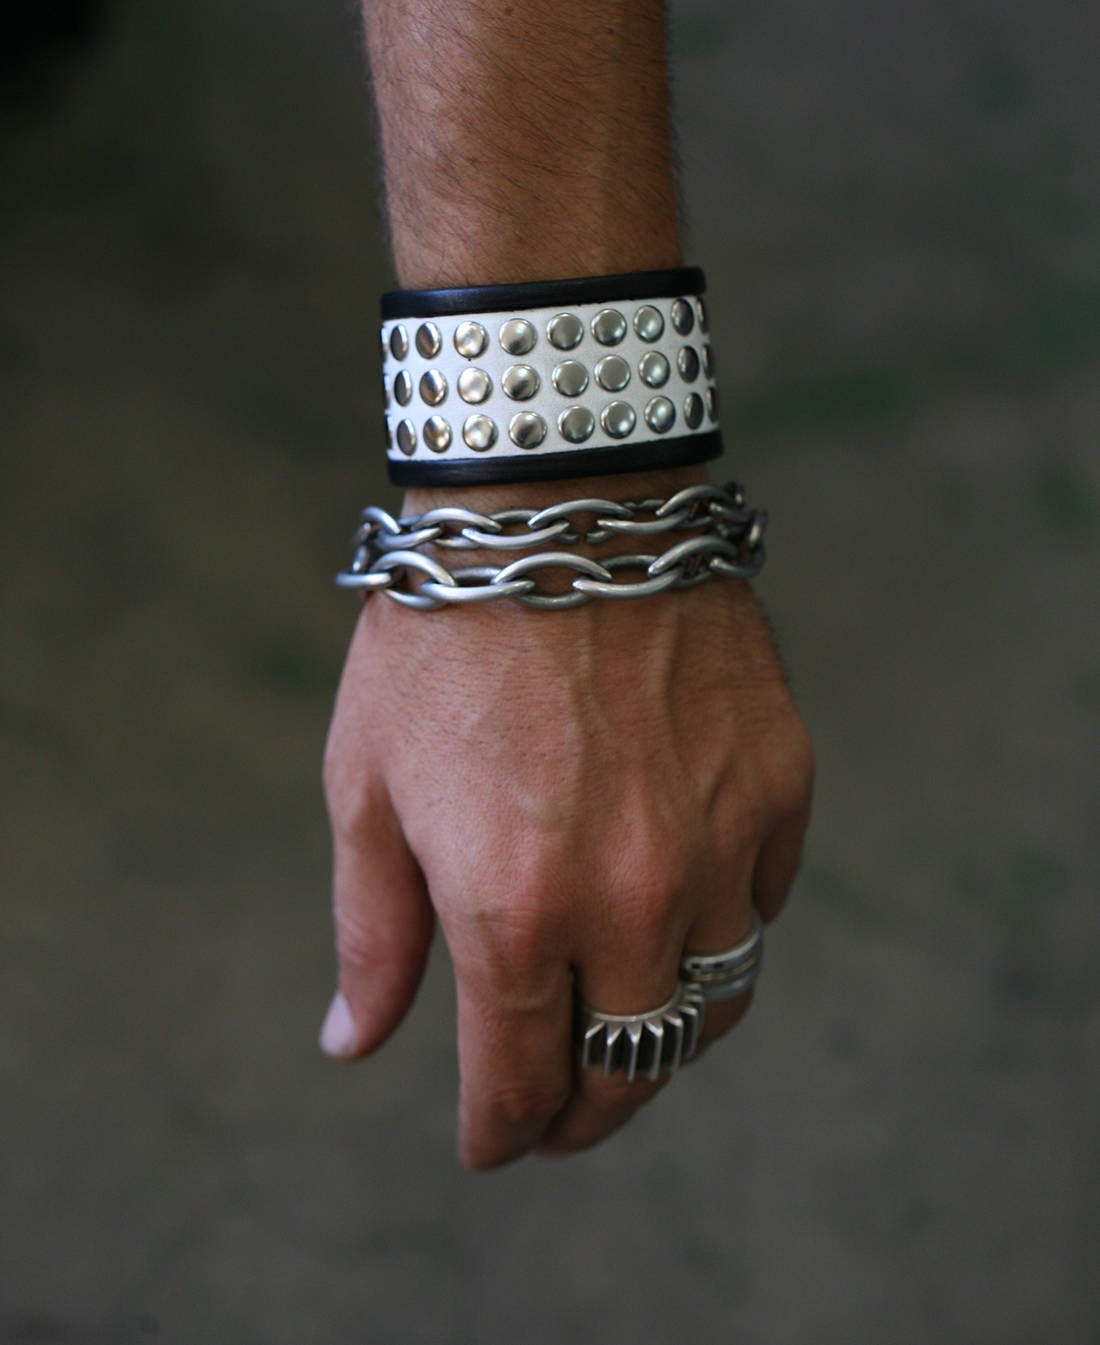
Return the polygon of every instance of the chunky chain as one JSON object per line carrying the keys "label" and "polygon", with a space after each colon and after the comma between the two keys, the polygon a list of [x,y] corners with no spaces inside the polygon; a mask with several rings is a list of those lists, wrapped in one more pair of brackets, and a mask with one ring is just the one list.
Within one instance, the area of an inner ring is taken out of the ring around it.
{"label": "chunky chain", "polygon": [[[449,505],[401,519],[374,505],[364,509],[352,543],[356,550],[350,568],[336,576],[338,586],[370,593],[378,590],[407,607],[430,611],[448,605],[512,598],[529,607],[547,610],[576,607],[596,598],[635,598],[690,587],[716,576],[751,578],[763,568],[766,512],[748,507],[741,486],[731,483],[723,488],[705,483],[687,487],[667,499],[620,502],[591,497],[566,501],[539,510],[514,508],[488,514]],[[672,532],[695,533],[657,553],[641,551],[613,555],[600,560],[556,548],[605,542],[617,536],[648,539]],[[535,551],[500,565],[449,568],[420,548],[488,549],[514,553],[549,544],[555,549]],[[572,575],[566,591],[540,589],[540,577],[553,570]]]}

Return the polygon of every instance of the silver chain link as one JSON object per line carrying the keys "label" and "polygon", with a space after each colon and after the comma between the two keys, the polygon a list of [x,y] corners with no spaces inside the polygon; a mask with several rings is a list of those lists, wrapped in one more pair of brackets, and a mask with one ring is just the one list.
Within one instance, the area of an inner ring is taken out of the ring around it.
{"label": "silver chain link", "polygon": [[[487,514],[450,505],[400,519],[375,505],[364,509],[352,541],[355,551],[351,566],[336,577],[338,586],[367,593],[381,591],[399,604],[420,610],[434,610],[444,606],[512,598],[529,607],[546,610],[577,607],[596,598],[635,598],[694,586],[716,576],[752,578],[763,568],[767,513],[747,507],[742,487],[733,482],[724,487],[704,483],[687,487],[668,498],[623,503],[594,497],[565,501],[540,510],[513,508]],[[696,532],[658,554],[646,551],[613,555],[600,560],[558,549],[533,552],[499,566],[448,567],[419,548],[488,549],[517,552],[548,544],[559,547],[601,543],[620,536],[649,539],[670,532]],[[572,573],[569,588],[562,592],[540,590],[538,577],[549,571]],[[628,571],[642,572],[637,579],[617,578]]]}

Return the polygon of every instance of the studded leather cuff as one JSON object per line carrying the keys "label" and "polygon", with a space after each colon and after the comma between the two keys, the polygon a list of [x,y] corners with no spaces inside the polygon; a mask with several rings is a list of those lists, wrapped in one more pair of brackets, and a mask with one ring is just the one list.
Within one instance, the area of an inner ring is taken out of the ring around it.
{"label": "studded leather cuff", "polygon": [[389,477],[394,484],[430,486],[554,479],[677,466],[709,460],[721,452],[714,359],[709,341],[703,273],[695,267],[515,285],[388,293],[382,297],[382,347]]}

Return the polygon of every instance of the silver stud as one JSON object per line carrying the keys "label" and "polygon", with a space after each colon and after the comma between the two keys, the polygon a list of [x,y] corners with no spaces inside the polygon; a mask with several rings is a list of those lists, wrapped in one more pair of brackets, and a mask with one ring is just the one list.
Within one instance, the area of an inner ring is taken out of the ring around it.
{"label": "silver stud", "polygon": [[434,358],[440,352],[442,340],[439,328],[434,322],[424,322],[418,328],[415,340],[417,351],[426,359]]}
{"label": "silver stud", "polygon": [[530,365],[512,365],[502,377],[501,383],[506,395],[514,400],[528,400],[539,390],[540,382],[538,374]]}
{"label": "silver stud", "polygon": [[525,319],[513,319],[504,323],[500,330],[499,340],[502,347],[509,355],[518,356],[528,353],[536,343],[536,332],[534,326]]}
{"label": "silver stud", "polygon": [[580,443],[586,441],[594,431],[596,421],[590,410],[581,406],[573,406],[562,412],[558,418],[558,428],[563,438],[572,443]]}
{"label": "silver stud", "polygon": [[394,379],[394,395],[400,406],[407,406],[411,400],[413,393],[412,379],[407,370],[401,370]]}
{"label": "silver stud", "polygon": [[588,374],[584,365],[577,361],[567,359],[555,367],[552,374],[552,379],[555,389],[562,395],[570,398],[574,398],[582,394],[588,386]]}
{"label": "silver stud", "polygon": [[661,387],[667,382],[670,371],[669,362],[663,354],[653,351],[644,355],[639,362],[639,374],[643,382],[650,387]]}
{"label": "silver stud", "polygon": [[709,379],[714,377],[716,368],[713,352],[711,345],[709,343],[702,346],[702,364],[704,375]]}
{"label": "silver stud", "polygon": [[571,313],[560,313],[550,320],[547,327],[547,335],[552,345],[561,350],[573,349],[581,340],[584,332],[583,324],[577,316]]}
{"label": "silver stud", "polygon": [[397,442],[400,451],[409,457],[415,453],[417,434],[415,425],[411,420],[403,419],[399,424],[397,430]]}
{"label": "silver stud", "polygon": [[696,313],[699,326],[702,332],[707,332],[709,328],[708,314],[706,304],[701,296],[696,298],[695,303]]}
{"label": "silver stud", "polygon": [[408,354],[409,346],[407,328],[399,324],[391,329],[389,344],[392,356],[398,360],[404,360]]}
{"label": "silver stud", "polygon": [[419,389],[422,400],[429,405],[437,406],[445,400],[448,389],[445,377],[438,369],[431,369],[424,373],[420,380]]}
{"label": "silver stud", "polygon": [[423,436],[428,448],[437,453],[444,453],[451,444],[452,436],[451,428],[448,422],[440,416],[431,416],[424,425]]}
{"label": "silver stud", "polygon": [[601,345],[615,345],[622,341],[627,329],[627,323],[622,313],[617,310],[608,308],[600,311],[592,320],[592,334]]}
{"label": "silver stud", "polygon": [[453,338],[455,348],[458,354],[468,359],[476,358],[484,352],[488,343],[488,334],[484,326],[475,320],[466,320],[459,324]]}
{"label": "silver stud", "polygon": [[633,322],[635,332],[642,341],[653,342],[660,338],[664,330],[664,320],[660,311],[652,305],[644,305],[635,312]]}
{"label": "silver stud", "polygon": [[497,439],[497,427],[494,421],[485,415],[475,414],[467,418],[463,427],[463,438],[467,446],[475,451],[482,452],[491,448]]}
{"label": "silver stud", "polygon": [[492,391],[492,382],[490,377],[483,369],[472,367],[463,370],[458,379],[457,386],[460,398],[469,404],[479,404],[485,401]]}
{"label": "silver stud", "polygon": [[657,433],[664,433],[675,423],[675,409],[672,402],[666,397],[658,396],[651,399],[647,404],[644,411],[644,417],[647,425]]}
{"label": "silver stud", "polygon": [[692,306],[686,299],[680,298],[674,301],[671,310],[672,323],[678,333],[685,335],[691,331],[694,325],[694,311]]}
{"label": "silver stud", "polygon": [[529,412],[521,412],[512,417],[509,426],[509,436],[513,443],[522,449],[533,449],[543,442],[546,432],[546,423],[540,415]]}
{"label": "silver stud", "polygon": [[677,354],[677,366],[681,377],[688,382],[692,382],[698,377],[700,365],[699,357],[695,349],[690,346],[683,346]]}
{"label": "silver stud", "polygon": [[609,403],[603,408],[600,418],[603,428],[610,437],[618,439],[627,437],[635,427],[636,417],[634,410],[628,403],[617,400]]}
{"label": "silver stud", "polygon": [[627,361],[618,356],[612,355],[605,357],[598,362],[594,371],[596,379],[600,386],[609,391],[620,391],[630,382],[630,368]]}
{"label": "silver stud", "polygon": [[718,390],[716,386],[709,386],[706,391],[706,404],[708,416],[712,423],[717,422],[719,409]]}
{"label": "silver stud", "polygon": [[692,392],[685,398],[683,410],[685,423],[692,430],[698,428],[702,421],[703,415],[703,401],[698,393]]}

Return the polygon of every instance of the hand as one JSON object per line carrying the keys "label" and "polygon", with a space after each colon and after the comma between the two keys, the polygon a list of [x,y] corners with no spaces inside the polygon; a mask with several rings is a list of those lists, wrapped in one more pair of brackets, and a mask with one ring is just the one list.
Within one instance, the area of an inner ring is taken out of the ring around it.
{"label": "hand", "polygon": [[[662,1085],[577,1067],[571,1032],[574,992],[605,1012],[642,1012],[668,999],[684,949],[716,952],[746,935],[754,903],[766,921],[778,915],[798,867],[812,789],[812,752],[762,613],[747,583],[718,579],[692,590],[556,613],[533,612],[508,603],[422,614],[375,596],[365,604],[348,654],[326,751],[325,786],[334,839],[336,933],[340,987],[321,1037],[329,1053],[352,1060],[374,1051],[397,1026],[415,997],[437,914],[456,970],[461,1075],[459,1149],[468,1167],[491,1168],[536,1148],[560,1153],[588,1147],[622,1125]],[[727,1032],[748,1008],[748,998],[707,1005],[704,1044]]]}

